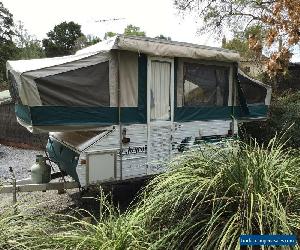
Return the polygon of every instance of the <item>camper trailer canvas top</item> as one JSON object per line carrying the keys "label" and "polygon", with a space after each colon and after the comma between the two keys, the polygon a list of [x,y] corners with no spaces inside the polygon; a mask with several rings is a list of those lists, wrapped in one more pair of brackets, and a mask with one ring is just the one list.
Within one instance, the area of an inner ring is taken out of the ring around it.
{"label": "camper trailer canvas top", "polygon": [[[238,70],[239,54],[228,50],[186,43],[141,37],[118,36],[80,50],[74,55],[62,57],[7,62],[7,72],[10,83],[10,92],[16,103],[16,114],[19,122],[33,133],[50,132],[49,142],[47,148],[50,155],[61,167],[66,172],[83,185],[106,180],[118,180],[135,176],[152,174],[163,170],[164,162],[201,140],[213,140],[231,136],[237,133],[237,120],[258,119],[265,119],[270,101],[271,88],[248,77]],[[81,158],[86,158],[86,164],[79,164]]]}

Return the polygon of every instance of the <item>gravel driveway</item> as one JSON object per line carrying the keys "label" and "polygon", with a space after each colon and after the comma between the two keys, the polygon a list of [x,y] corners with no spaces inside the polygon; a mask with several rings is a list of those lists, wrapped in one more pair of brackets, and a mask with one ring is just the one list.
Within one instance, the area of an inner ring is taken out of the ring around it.
{"label": "gravel driveway", "polygon": [[[54,211],[58,212],[78,207],[80,202],[80,194],[76,188],[72,190],[68,190],[66,193],[59,195],[57,191],[38,192],[24,193],[19,193],[17,199],[19,204],[22,211],[22,207],[33,206],[40,210],[45,210]],[[30,171],[31,165],[35,163],[35,158],[37,154],[44,154],[44,152],[35,150],[21,149],[13,147],[5,146],[0,144],[0,182],[7,182],[11,178],[11,174],[9,171],[9,167],[13,168],[17,180],[30,177]],[[12,204],[12,194],[0,194],[0,211],[8,207]]]}
{"label": "gravel driveway", "polygon": [[[19,210],[27,210],[28,206],[33,207],[35,211],[41,211],[44,213],[50,212],[63,213],[69,213],[73,214],[77,209],[83,209],[87,210],[98,217],[99,209],[99,201],[90,198],[97,197],[99,193],[92,190],[83,194],[77,189],[73,189],[71,190],[67,190],[64,194],[60,194],[56,191],[38,192],[18,193],[17,199],[19,204]],[[17,179],[27,178],[31,176],[29,172],[31,165],[35,163],[35,155],[45,153],[42,151],[22,149],[6,146],[0,144],[0,181],[7,181],[12,177],[9,171],[9,167],[13,167]],[[115,204],[119,204],[120,208],[125,210],[129,204],[134,198],[136,194],[144,184],[143,182],[138,182],[134,184],[125,184],[114,186],[113,199]],[[12,194],[0,194],[0,211],[9,207],[12,203]]]}
{"label": "gravel driveway", "polygon": [[11,178],[11,175],[9,171],[9,167],[12,167],[15,173],[17,179],[21,179],[30,177],[30,175],[29,171],[31,167],[31,165],[35,163],[35,156],[38,154],[43,154],[43,152],[41,151],[22,149],[6,146],[0,144],[0,181],[5,181],[10,178]]}

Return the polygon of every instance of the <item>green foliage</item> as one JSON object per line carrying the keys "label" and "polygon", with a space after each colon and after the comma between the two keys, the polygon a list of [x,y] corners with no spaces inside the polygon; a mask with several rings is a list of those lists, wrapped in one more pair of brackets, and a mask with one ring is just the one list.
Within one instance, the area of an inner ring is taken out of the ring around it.
{"label": "green foliage", "polygon": [[233,39],[229,40],[230,41],[223,40],[222,45],[222,47],[228,49],[233,50],[239,52],[241,56],[245,59],[255,59],[255,54],[253,50],[249,49],[249,44],[248,39],[249,35],[255,35],[260,42],[263,38],[263,31],[261,26],[259,25],[254,25],[246,28],[245,30],[241,31],[235,31],[234,34]]}
{"label": "green foliage", "polygon": [[45,53],[43,49],[39,40],[32,40],[27,42],[25,47],[21,48],[19,48],[19,52],[16,59],[32,59],[41,58],[45,57]]}
{"label": "green foliage", "polygon": [[99,37],[90,35],[86,35],[85,38],[86,36],[86,46],[88,46],[93,45],[99,42],[101,42],[101,39]]}
{"label": "green foliage", "polygon": [[145,218],[147,227],[160,232],[160,237],[154,244],[154,249],[239,249],[239,235],[244,234],[295,234],[300,227],[300,214],[298,210],[300,203],[300,179],[296,174],[299,170],[300,158],[292,156],[292,152],[283,149],[283,145],[279,144],[273,139],[267,147],[260,146],[255,142],[251,145],[240,143],[238,148],[226,149],[218,149],[208,154],[201,152],[192,152],[176,160],[170,171],[155,178],[146,189],[146,193],[139,207],[141,218]]}
{"label": "green foliage", "polygon": [[257,141],[261,143],[270,141],[274,137],[276,133],[284,133],[284,139],[287,140],[286,146],[296,148],[300,148],[300,91],[296,92],[286,92],[281,95],[276,97],[272,100],[269,113],[269,117],[267,121],[251,122],[243,124],[240,129],[241,133],[245,140],[249,137],[257,138]]}
{"label": "green foliage", "polygon": [[14,43],[13,44],[12,38],[14,34],[13,27],[13,18],[11,13],[4,7],[2,2],[0,2],[0,89],[2,89],[6,87],[6,62],[7,60],[15,58],[18,52],[18,50]]}
{"label": "green foliage", "polygon": [[14,31],[15,29],[15,43],[18,48],[18,54],[15,59],[32,59],[45,57],[45,54],[43,49],[41,45],[41,42],[34,37],[30,35],[24,25],[20,20],[15,26]]}
{"label": "green foliage", "polygon": [[6,80],[6,64],[7,60],[15,59],[18,56],[19,50],[16,46],[12,41],[4,41],[0,43],[0,89],[1,87],[1,83],[5,82]]}
{"label": "green foliage", "polygon": [[[105,195],[101,191],[101,195],[99,200],[100,204],[100,217],[98,220],[90,214],[90,217],[85,217],[79,218],[67,215],[53,215],[33,217],[37,226],[31,228],[31,232],[29,235],[27,229],[31,227],[31,222],[27,218],[24,222],[24,230],[20,229],[20,234],[17,233],[17,228],[14,229],[12,235],[17,243],[25,248],[19,248],[22,249],[80,249],[84,250],[101,249],[127,249],[150,249],[150,239],[151,233],[145,230],[137,219],[128,212],[121,214],[118,208],[113,205]],[[88,213],[87,211],[77,211],[80,212]]]}
{"label": "green foliage", "polygon": [[253,57],[253,52],[249,50],[249,46],[247,41],[239,39],[240,38],[232,38],[234,39],[230,40],[223,45],[222,47],[228,49],[233,50],[239,52],[242,57],[245,58],[249,58]]}
{"label": "green foliage", "polygon": [[85,220],[69,216],[61,216],[61,217],[65,223],[61,224],[61,220],[56,220],[55,223],[56,233],[53,233],[43,238],[39,237],[34,238],[37,247],[51,249],[80,249],[84,250],[97,249],[133,249],[131,250],[140,249],[149,249],[150,245],[148,242],[150,241],[148,232],[140,225],[138,220],[129,213],[121,214],[119,210],[110,202],[106,196],[102,194],[99,201],[101,206],[100,215],[100,219],[97,221],[93,216],[92,218],[95,223],[90,223]]}
{"label": "green foliage", "polygon": [[172,40],[171,37],[167,37],[161,34],[160,35],[155,37],[155,38],[165,40],[171,41]]}
{"label": "green foliage", "polygon": [[47,39],[43,39],[43,46],[45,49],[46,56],[49,57],[68,55],[72,54],[74,51],[74,47],[77,39],[83,36],[82,32],[81,31],[81,26],[71,21],[72,22],[63,22],[60,24],[55,26],[53,30],[49,31],[47,34],[48,38]]}
{"label": "green foliage", "polygon": [[247,38],[251,35],[254,35],[258,40],[262,41],[265,37],[266,33],[265,35],[266,30],[259,24],[255,24],[257,25],[252,25],[247,27],[241,32],[239,32],[239,36],[243,36],[244,38],[245,39],[249,39]]}
{"label": "green foliage", "polygon": [[125,29],[123,34],[125,35],[132,36],[146,36],[146,33],[145,32],[140,30],[140,27],[134,26],[130,24],[131,25],[128,25]]}
{"label": "green foliage", "polygon": [[222,148],[209,145],[205,150],[188,152],[171,163],[169,171],[154,178],[141,194],[138,203],[122,214],[102,194],[100,201],[100,219],[90,221],[67,216],[45,216],[34,217],[35,224],[29,219],[23,220],[22,228],[17,222],[13,228],[5,219],[1,229],[10,230],[8,235],[5,231],[6,238],[0,235],[0,244],[7,244],[12,238],[16,246],[24,246],[19,249],[153,249],[222,249],[239,249],[239,235],[244,234],[297,234],[300,229],[300,179],[298,175],[300,164],[300,158],[293,151],[284,149],[283,145],[273,138],[267,146],[261,146],[253,140],[250,145],[238,142],[232,147]]}
{"label": "green foliage", "polygon": [[106,40],[110,38],[115,36],[116,34],[117,36],[117,33],[109,31],[110,32],[106,32],[103,39]]}
{"label": "green foliage", "polygon": [[72,52],[73,53],[74,53],[79,50],[88,46],[90,46],[97,43],[101,41],[101,39],[95,36],[87,35],[88,36],[82,35],[81,37],[77,38],[73,47]]}
{"label": "green foliage", "polygon": [[204,22],[203,26],[201,27],[200,32],[210,32],[215,35],[218,36],[224,32],[224,31],[229,29],[233,32],[243,32],[249,25],[253,25],[262,24],[261,19],[264,14],[269,14],[269,10],[270,6],[273,2],[252,1],[250,0],[224,1],[206,0],[208,1],[200,0],[174,0],[174,4],[178,10],[182,11],[186,14],[190,14],[192,12],[196,13]]}
{"label": "green foliage", "polygon": [[13,29],[13,17],[9,10],[5,8],[2,2],[0,2],[0,43],[8,41],[11,41],[14,34]]}
{"label": "green foliage", "polygon": [[31,249],[26,246],[27,244],[26,240],[28,240],[34,234],[38,234],[37,226],[37,222],[42,220],[42,218],[38,218],[33,215],[27,215],[20,213],[15,213],[14,207],[10,207],[1,211],[0,216],[0,249],[7,250],[5,249],[16,250],[27,250]]}

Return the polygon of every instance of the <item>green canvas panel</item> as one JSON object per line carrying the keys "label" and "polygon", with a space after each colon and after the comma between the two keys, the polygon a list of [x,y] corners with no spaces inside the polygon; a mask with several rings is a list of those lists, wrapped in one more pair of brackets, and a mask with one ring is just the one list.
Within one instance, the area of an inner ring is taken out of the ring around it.
{"label": "green canvas panel", "polygon": [[121,122],[124,124],[136,124],[134,123],[142,124],[146,124],[147,120],[147,117],[145,113],[137,107],[122,107],[121,110]]}
{"label": "green canvas panel", "polygon": [[147,121],[147,55],[143,54],[140,54],[138,58],[138,109],[139,115],[140,117],[144,117],[143,123],[146,123]]}
{"label": "green canvas panel", "polygon": [[46,126],[57,125],[74,125],[105,126],[117,123],[118,119],[118,107],[76,107],[54,106],[36,106],[30,108],[31,112],[32,125]]}
{"label": "green canvas panel", "polygon": [[[119,109],[116,107],[75,107],[53,106],[40,106],[30,107],[23,105],[19,104],[15,106],[16,116],[29,125],[38,126],[45,126],[74,125],[102,126],[108,126],[118,124],[119,117],[118,116]],[[121,122],[126,124],[141,123],[146,123],[146,116],[144,112],[141,112],[138,107],[121,107]]]}
{"label": "green canvas panel", "polygon": [[176,109],[177,105],[177,76],[178,62],[178,58],[174,58],[174,109]]}
{"label": "green canvas panel", "polygon": [[247,105],[249,112],[250,113],[245,113],[243,107],[239,106],[234,107],[234,112],[233,116],[238,119],[248,119],[263,118],[267,118],[269,106],[262,104],[260,105]]}
{"label": "green canvas panel", "polygon": [[17,117],[26,123],[30,125],[32,124],[31,114],[30,107],[25,105],[17,104],[15,106],[15,112]]}
{"label": "green canvas panel", "polygon": [[46,147],[46,149],[48,153],[50,158],[53,162],[57,163],[60,169],[61,170],[65,172],[69,175],[77,182],[79,182],[79,179],[76,171],[77,163],[78,165],[79,154],[68,148],[62,144],[55,140],[51,140],[49,137]]}
{"label": "green canvas panel", "polygon": [[207,120],[230,119],[232,114],[232,107],[228,106],[213,106],[211,107],[179,107],[175,108],[175,110],[174,115],[175,113],[174,121],[177,122],[185,122],[194,121]]}

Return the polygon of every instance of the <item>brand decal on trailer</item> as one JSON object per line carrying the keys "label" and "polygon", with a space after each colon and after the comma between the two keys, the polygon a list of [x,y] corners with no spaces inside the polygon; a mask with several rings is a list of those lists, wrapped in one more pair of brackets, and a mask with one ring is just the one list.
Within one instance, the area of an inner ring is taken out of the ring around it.
{"label": "brand decal on trailer", "polygon": [[[123,156],[124,155],[136,154],[141,153],[147,153],[147,145],[143,146],[132,147],[124,148],[121,150]],[[119,150],[118,155],[120,155],[120,151]]]}

